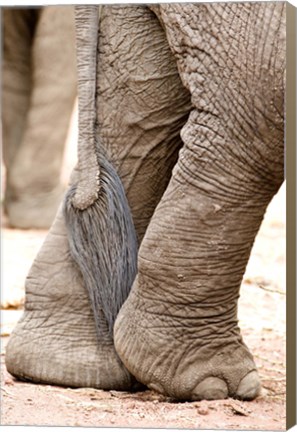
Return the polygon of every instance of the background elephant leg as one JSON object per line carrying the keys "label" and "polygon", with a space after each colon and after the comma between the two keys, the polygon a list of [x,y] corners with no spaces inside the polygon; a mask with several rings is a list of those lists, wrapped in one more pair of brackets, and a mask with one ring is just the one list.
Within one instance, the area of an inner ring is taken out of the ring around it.
{"label": "background elephant leg", "polygon": [[[2,100],[3,156],[7,175],[9,178],[10,169],[13,163],[21,143],[26,122],[26,116],[29,109],[31,88],[32,84],[31,50],[37,21],[40,13],[40,9],[27,9],[3,8],[2,12],[3,26],[2,92]],[[11,194],[9,181],[7,182],[5,196],[5,204],[11,200],[10,195]]]}
{"label": "background elephant leg", "polygon": [[144,6],[103,7],[101,11],[99,47],[97,104],[100,138],[120,176],[123,183],[132,213],[135,226],[140,243],[155,208],[167,185],[181,145],[180,130],[186,121],[190,110],[190,97],[188,91],[182,85],[175,62],[163,30],[155,15]]}
{"label": "background elephant leg", "polygon": [[180,399],[221,399],[229,396],[252,400],[259,393],[260,387],[257,371],[252,357],[242,340],[237,319],[237,304],[239,289],[252,246],[267,205],[283,181],[284,114],[283,109],[285,53],[285,4],[244,4],[230,4],[161,5],[160,11],[170,44],[176,56],[183,81],[191,92],[193,109],[182,131],[184,144],[170,182],[149,224],[138,254],[138,275],[115,323],[115,347],[124,364],[139,381],[158,391]]}
{"label": "background elephant leg", "polygon": [[32,89],[30,97],[30,104],[22,139],[12,165],[9,171],[8,184],[10,200],[7,204],[8,214],[11,224],[22,228],[35,227],[48,227],[53,220],[64,189],[60,183],[60,174],[65,142],[76,93],[76,73],[75,50],[74,18],[73,7],[58,7],[46,7],[41,10],[34,36],[32,48]]}

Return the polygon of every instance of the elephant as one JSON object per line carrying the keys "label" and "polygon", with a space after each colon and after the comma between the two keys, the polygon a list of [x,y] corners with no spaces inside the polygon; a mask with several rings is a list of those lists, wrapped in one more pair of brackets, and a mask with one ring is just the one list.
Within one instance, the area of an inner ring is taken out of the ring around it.
{"label": "elephant", "polygon": [[4,202],[4,208],[10,225],[19,228],[48,228],[54,219],[59,203],[63,196],[65,187],[59,182],[67,133],[77,94],[74,13],[74,7],[49,6],[36,8],[3,8],[3,40],[2,93],[3,153],[6,170],[6,188]]}
{"label": "elephant", "polygon": [[284,99],[286,32],[286,2],[281,2],[213,3],[138,5],[109,5],[100,7],[100,20],[97,6],[76,6],[76,19],[79,115],[78,164],[72,174],[71,185],[61,204],[49,233],[32,266],[26,281],[26,300],[24,314],[11,335],[6,351],[6,365],[9,372],[20,379],[57,385],[133,391],[142,385],[178,400],[223,399],[229,397],[250,400],[260,395],[261,383],[253,357],[243,340],[237,318],[237,304],[242,280],[252,247],[267,206],[284,180]]}

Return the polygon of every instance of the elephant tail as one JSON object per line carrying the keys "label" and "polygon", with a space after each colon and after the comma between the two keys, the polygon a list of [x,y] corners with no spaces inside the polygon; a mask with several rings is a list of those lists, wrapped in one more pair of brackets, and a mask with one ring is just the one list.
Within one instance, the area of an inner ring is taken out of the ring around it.
{"label": "elephant tail", "polygon": [[80,269],[89,297],[94,316],[97,333],[100,339],[107,324],[101,320],[104,316],[111,334],[114,322],[120,308],[128,295],[137,271],[137,239],[131,214],[122,183],[114,168],[107,158],[103,149],[98,140],[97,126],[96,93],[97,50],[98,28],[98,6],[77,6],[75,13],[77,46],[79,122],[78,157],[77,176],[65,196],[63,209],[71,255]]}

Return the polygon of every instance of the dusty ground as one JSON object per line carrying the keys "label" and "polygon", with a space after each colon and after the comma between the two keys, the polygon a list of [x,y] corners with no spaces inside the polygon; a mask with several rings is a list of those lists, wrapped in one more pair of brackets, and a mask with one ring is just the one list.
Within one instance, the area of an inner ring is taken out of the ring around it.
{"label": "dusty ground", "polygon": [[44,239],[47,231],[22,231],[5,228],[5,218],[2,222],[2,291],[1,303],[3,307],[1,325],[1,425],[36,425],[118,427],[133,427],[206,429],[285,430],[286,413],[285,408],[285,272],[285,188],[283,187],[270,206],[255,245],[245,276],[242,288],[239,309],[240,323],[246,342],[254,354],[262,380],[263,388],[262,395],[253,402],[242,402],[231,400],[208,402],[176,403],[153,392],[148,391],[132,394],[112,391],[108,392],[91,389],[74,389],[43,385],[38,385],[16,381],[5,369],[5,347],[11,331],[22,312],[22,303],[25,277],[33,259]]}

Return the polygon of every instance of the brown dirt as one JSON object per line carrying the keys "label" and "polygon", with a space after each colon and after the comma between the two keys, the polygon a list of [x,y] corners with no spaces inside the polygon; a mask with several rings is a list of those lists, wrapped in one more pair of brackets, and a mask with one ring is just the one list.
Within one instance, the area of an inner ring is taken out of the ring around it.
{"label": "brown dirt", "polygon": [[[242,286],[239,310],[239,320],[245,340],[253,353],[261,375],[263,388],[261,396],[251,402],[243,402],[232,400],[177,403],[149,390],[133,394],[113,391],[109,392],[85,388],[73,389],[47,385],[39,385],[16,381],[5,369],[5,348],[11,331],[22,312],[22,301],[24,289],[24,279],[32,261],[43,241],[47,231],[24,231],[10,229],[4,226],[2,230],[3,270],[2,283],[2,304],[6,309],[2,310],[1,333],[1,425],[38,425],[108,427],[136,427],[206,429],[285,430],[286,411],[285,406],[286,392],[285,377],[285,189],[284,186],[271,205],[255,244]],[[15,307],[8,309],[9,304]]]}

